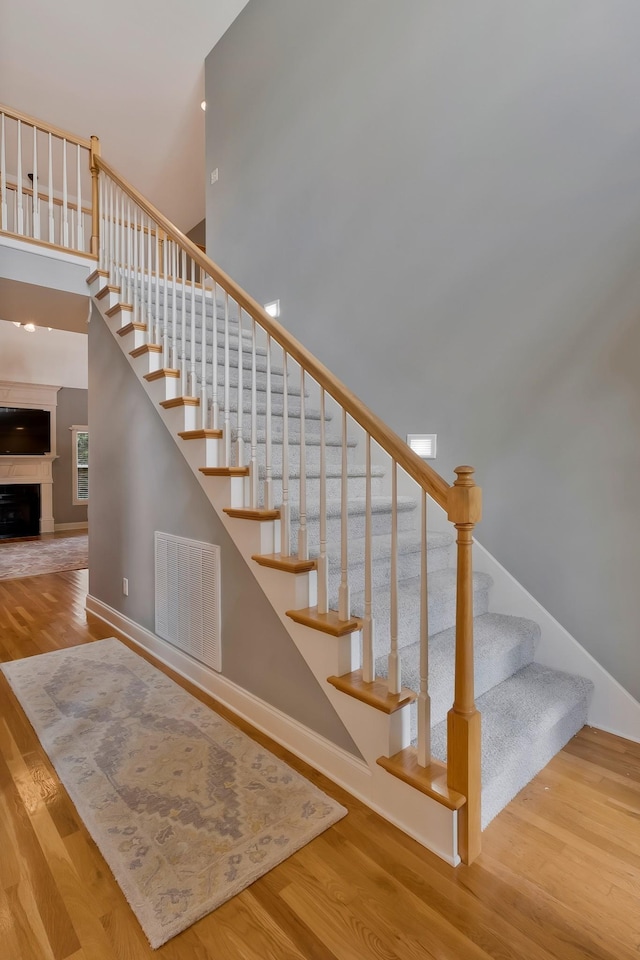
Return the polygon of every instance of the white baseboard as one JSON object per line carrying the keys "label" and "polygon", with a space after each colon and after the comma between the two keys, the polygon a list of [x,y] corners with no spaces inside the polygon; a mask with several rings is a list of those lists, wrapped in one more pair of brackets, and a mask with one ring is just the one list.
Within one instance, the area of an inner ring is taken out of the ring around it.
{"label": "white baseboard", "polygon": [[86,521],[84,522],[56,523],[54,525],[54,532],[69,530],[75,530],[88,529],[88,522]]}
{"label": "white baseboard", "polygon": [[449,810],[393,777],[376,764],[373,770],[366,763],[248,691],[203,665],[97,598],[87,594],[86,609],[135,645],[150,653],[158,661],[176,672],[250,724],[320,772],[450,864],[455,866],[460,862],[457,852],[457,817]]}

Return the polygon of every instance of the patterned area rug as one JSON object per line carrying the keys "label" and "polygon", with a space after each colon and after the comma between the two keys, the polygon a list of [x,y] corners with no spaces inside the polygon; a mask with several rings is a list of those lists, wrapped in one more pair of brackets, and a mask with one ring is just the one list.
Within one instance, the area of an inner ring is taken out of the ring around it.
{"label": "patterned area rug", "polygon": [[159,946],[241,890],[347,814],[346,810],[269,752],[265,750],[117,640],[112,638],[3,664],[3,670],[83,820],[130,903],[153,948]]}
{"label": "patterned area rug", "polygon": [[81,535],[43,540],[34,540],[6,543],[0,542],[0,579],[10,579],[85,568],[88,566],[88,535]]}

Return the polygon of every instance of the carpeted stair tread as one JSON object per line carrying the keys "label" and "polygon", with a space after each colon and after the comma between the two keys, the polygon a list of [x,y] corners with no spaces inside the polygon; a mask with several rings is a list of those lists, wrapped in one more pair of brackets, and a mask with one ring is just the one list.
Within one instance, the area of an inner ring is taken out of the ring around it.
{"label": "carpeted stair tread", "polygon": [[[477,698],[476,703],[482,717],[483,827],[487,824],[549,761],[585,724],[594,684],[585,678],[561,672],[537,663],[532,663]],[[435,726],[432,731],[432,751],[437,758],[444,760],[446,756],[446,720]]]}
{"label": "carpeted stair tread", "polygon": [[[532,662],[540,633],[540,626],[532,620],[498,613],[486,613],[474,618],[474,676],[476,697],[480,696],[493,687]],[[453,702],[454,694],[455,626],[429,637],[429,688],[432,724],[435,725],[444,719]],[[420,646],[419,641],[402,649],[402,684],[417,692],[420,688]],[[387,676],[387,656],[380,656],[376,662],[376,674],[383,678]],[[415,710],[412,717],[411,740],[415,740]]]}
{"label": "carpeted stair tread", "polygon": [[[419,532],[411,531],[398,533],[398,555],[407,554],[420,554],[421,546],[421,538]],[[389,558],[391,554],[391,539],[389,534],[378,534],[371,537],[372,562]],[[427,540],[427,554],[450,547],[454,540],[454,536],[446,532],[430,531]],[[364,562],[365,548],[365,538],[353,538],[349,543],[350,562]],[[335,542],[328,545],[327,554],[330,561],[334,560],[339,561],[341,556],[340,544]]]}
{"label": "carpeted stair tread", "polygon": [[[390,497],[382,496],[371,496],[371,514],[384,513],[391,513],[392,501]],[[348,505],[349,516],[364,516],[366,511],[366,498],[349,498]],[[326,517],[340,517],[342,513],[342,504],[340,499],[326,499]],[[398,496],[397,501],[397,509],[399,513],[413,511],[416,507],[416,502],[412,497]],[[319,502],[307,503],[307,521],[319,521]],[[298,520],[299,516],[299,508],[297,504],[291,504],[291,521]]]}
{"label": "carpeted stair tread", "polygon": [[[449,628],[455,621],[456,591],[456,571],[452,567],[434,572],[428,579],[428,601],[429,623],[436,632]],[[400,581],[398,585],[398,643],[401,648],[419,640],[421,579],[417,577],[409,580]],[[372,599],[372,614],[376,623],[375,658],[389,652],[390,599],[390,589],[376,591]],[[488,593],[492,580],[488,574],[476,571],[473,575],[473,600],[475,615],[479,616],[488,610]],[[351,601],[352,615],[362,617],[364,613],[364,592],[352,594]]]}

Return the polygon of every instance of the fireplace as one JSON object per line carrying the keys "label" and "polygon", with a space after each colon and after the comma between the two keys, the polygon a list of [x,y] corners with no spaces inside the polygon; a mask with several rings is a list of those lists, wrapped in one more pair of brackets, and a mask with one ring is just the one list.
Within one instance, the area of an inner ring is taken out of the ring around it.
{"label": "fireplace", "polygon": [[40,533],[40,484],[9,484],[0,486],[0,539],[16,538],[36,536]]}

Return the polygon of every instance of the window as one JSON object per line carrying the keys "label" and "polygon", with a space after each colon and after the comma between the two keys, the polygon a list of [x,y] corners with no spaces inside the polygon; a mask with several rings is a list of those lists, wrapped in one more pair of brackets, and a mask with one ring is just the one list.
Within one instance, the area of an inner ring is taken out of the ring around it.
{"label": "window", "polygon": [[72,459],[73,463],[72,476],[72,501],[74,505],[88,504],[89,492],[89,438],[88,427],[75,425],[70,428],[72,432]]}

